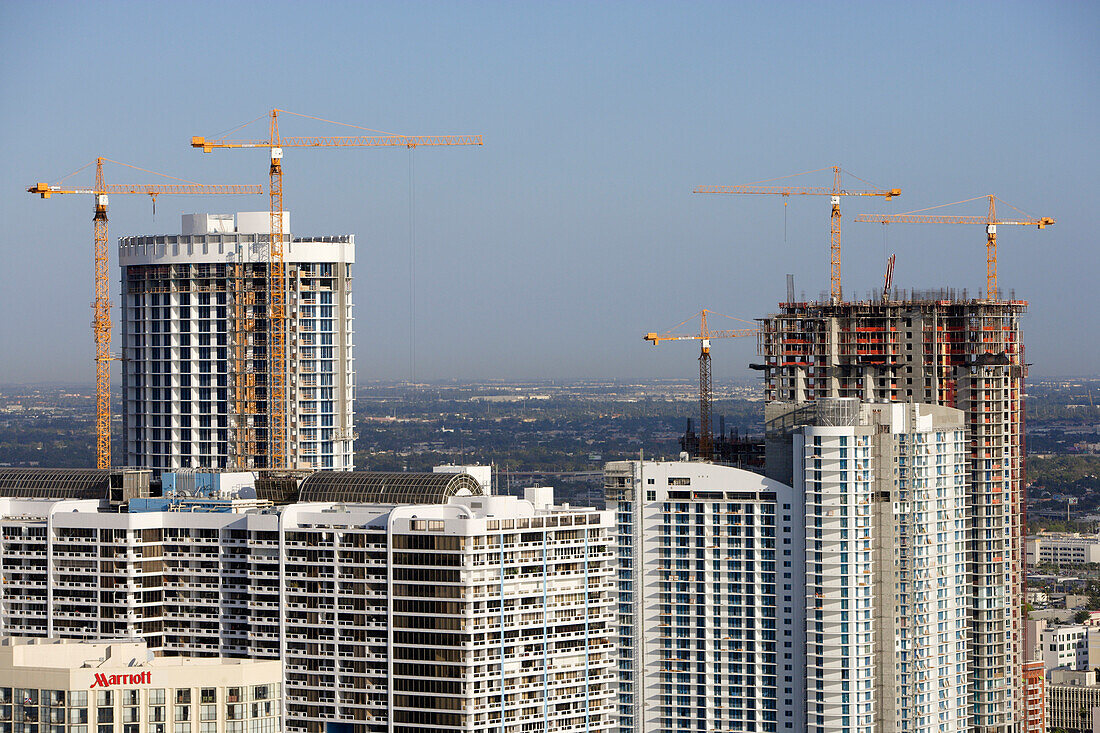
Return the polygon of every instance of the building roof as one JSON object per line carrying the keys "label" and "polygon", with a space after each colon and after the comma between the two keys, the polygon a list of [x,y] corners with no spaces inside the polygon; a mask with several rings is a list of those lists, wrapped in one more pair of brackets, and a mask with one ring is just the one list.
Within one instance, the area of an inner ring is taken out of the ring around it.
{"label": "building roof", "polygon": [[103,499],[108,495],[113,471],[109,469],[47,468],[0,468],[0,497],[21,498]]}
{"label": "building roof", "polygon": [[459,473],[367,472],[363,471],[343,472],[324,471],[312,474],[301,484],[299,500],[303,502],[336,502],[398,504],[433,504],[446,502],[448,497],[466,495],[485,495],[480,483],[469,474]]}

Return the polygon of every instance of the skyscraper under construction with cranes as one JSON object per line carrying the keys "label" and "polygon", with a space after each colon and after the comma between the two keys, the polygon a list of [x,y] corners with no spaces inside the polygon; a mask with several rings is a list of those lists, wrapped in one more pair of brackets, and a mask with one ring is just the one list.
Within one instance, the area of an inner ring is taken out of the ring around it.
{"label": "skyscraper under construction with cranes", "polygon": [[[828,398],[854,397],[864,401],[908,402],[950,406],[965,412],[969,439],[969,541],[959,560],[969,577],[968,638],[957,640],[970,648],[967,669],[972,730],[982,733],[1010,733],[1024,720],[1023,588],[1024,380],[1027,370],[1019,323],[1028,303],[1023,300],[969,297],[956,291],[894,292],[886,297],[865,301],[794,302],[790,294],[775,314],[762,319],[759,342],[767,401],[799,403]],[[916,612],[941,615],[936,597],[929,596]],[[910,674],[920,676],[921,655],[913,649]],[[936,690],[928,690],[930,704],[936,704]],[[911,573],[929,572],[914,566]]]}
{"label": "skyscraper under construction with cranes", "polygon": [[[184,214],[180,235],[135,236],[120,238],[124,436],[126,464],[162,471],[191,468],[252,470],[273,468],[352,470],[353,465],[353,334],[352,267],[355,257],[354,236],[289,236],[289,212],[283,212],[286,299],[285,360],[272,359],[275,343],[270,322],[268,269],[269,211],[232,214]],[[272,374],[273,364],[284,364],[285,401],[277,403]],[[274,430],[277,420],[286,428]]]}

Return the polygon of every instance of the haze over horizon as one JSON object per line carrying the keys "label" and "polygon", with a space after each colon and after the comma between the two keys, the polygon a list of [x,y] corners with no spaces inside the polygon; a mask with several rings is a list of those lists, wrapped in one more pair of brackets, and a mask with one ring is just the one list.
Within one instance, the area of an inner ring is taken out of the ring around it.
{"label": "haze over horizon", "polygon": [[[54,181],[100,155],[202,183],[267,183],[265,151],[194,151],[191,135],[214,136],[277,107],[401,134],[483,133],[483,148],[286,150],[286,201],[295,234],[356,234],[356,366],[361,380],[694,378],[696,350],[685,344],[647,345],[641,334],[668,329],[703,307],[749,320],[773,312],[793,272],[796,291],[814,299],[828,288],[828,198],[692,195],[696,185],[749,183],[838,164],[875,185],[903,190],[898,200],[843,199],[843,282],[846,296],[862,297],[881,286],[885,257],[896,252],[895,284],[902,288],[984,289],[985,251],[982,226],[857,225],[858,212],[906,212],[991,193],[1031,214],[1056,218],[1051,228],[1004,226],[998,232],[1001,288],[1031,302],[1023,331],[1033,377],[1095,374],[1100,363],[1099,255],[1086,219],[1098,192],[1100,95],[1100,6],[1088,3],[767,4],[745,3],[366,4],[61,2],[0,4],[0,213],[6,225],[0,238],[0,382],[93,383],[91,201],[85,196],[33,197],[24,190],[37,181]],[[110,201],[112,301],[119,303],[116,239],[123,235],[178,233],[180,213],[266,210],[265,197],[160,197],[154,217],[146,196],[115,196]],[[715,381],[752,378],[755,338],[715,344]],[[285,117],[283,135],[346,134],[325,122]],[[150,174],[112,166],[108,182],[161,182]],[[410,349],[410,246],[415,264],[415,367]],[[794,180],[798,185],[829,185],[828,171]],[[985,214],[979,200],[943,213]],[[256,139],[266,136],[263,119],[238,133]],[[92,183],[89,169],[69,181]]]}

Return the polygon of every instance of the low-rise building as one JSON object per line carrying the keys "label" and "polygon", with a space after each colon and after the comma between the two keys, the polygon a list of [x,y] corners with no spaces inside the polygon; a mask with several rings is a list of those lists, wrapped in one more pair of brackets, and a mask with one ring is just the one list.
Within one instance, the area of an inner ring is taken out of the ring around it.
{"label": "low-rise building", "polygon": [[1100,687],[1097,683],[1097,675],[1095,670],[1078,671],[1062,669],[1057,669],[1050,672],[1050,680],[1045,692],[1047,703],[1047,720],[1048,730],[1062,730],[1068,733],[1092,733],[1096,708],[1100,708]]}
{"label": "low-rise building", "polygon": [[1100,563],[1100,534],[1062,533],[1043,533],[1026,538],[1026,557],[1028,566],[1033,567],[1040,564],[1054,564],[1058,565],[1075,564]]}
{"label": "low-rise building", "polygon": [[1,732],[98,733],[279,733],[283,730],[281,689],[282,665],[278,660],[233,659],[218,657],[156,657],[143,641],[84,642],[67,640],[5,637],[0,640],[0,728]]}
{"label": "low-rise building", "polygon": [[1088,628],[1082,625],[1048,627],[1042,633],[1042,657],[1045,669],[1050,670],[1063,667],[1074,670],[1086,669],[1088,665]]}

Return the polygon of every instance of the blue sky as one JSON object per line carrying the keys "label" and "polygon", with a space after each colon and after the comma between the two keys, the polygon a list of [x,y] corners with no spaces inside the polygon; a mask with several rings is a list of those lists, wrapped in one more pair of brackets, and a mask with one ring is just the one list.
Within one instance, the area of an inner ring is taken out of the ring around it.
{"label": "blue sky", "polygon": [[[858,3],[245,3],[0,3],[0,253],[0,381],[91,380],[92,208],[86,197],[34,198],[23,189],[38,180],[52,181],[99,155],[202,182],[267,183],[263,151],[193,152],[190,135],[214,135],[277,107],[403,134],[482,133],[482,148],[287,150],[286,201],[297,234],[355,233],[358,249],[355,289],[359,379],[693,377],[696,354],[688,344],[646,345],[643,332],[666,329],[704,307],[747,319],[768,313],[785,294],[785,273],[811,298],[828,288],[828,201],[820,198],[790,199],[691,195],[695,185],[745,183],[837,164],[874,184],[903,189],[899,200],[845,200],[843,272],[846,293],[866,293],[881,282],[885,253],[897,253],[895,283],[902,287],[984,287],[984,233],[978,227],[882,226],[851,222],[862,211],[908,211],[992,192],[1032,214],[1056,217],[1052,229],[1001,228],[1000,285],[1032,303],[1024,334],[1034,375],[1094,374],[1100,364],[1097,282],[1100,265],[1092,219],[1100,160],[1100,4],[1086,2]],[[180,212],[265,209],[266,199],[160,198],[154,218],[147,198],[115,196],[111,202],[111,236],[178,232]],[[747,339],[715,346],[715,379],[746,378],[756,345]],[[283,134],[338,134],[339,129],[311,120],[286,118]],[[153,182],[147,174],[108,168],[111,182]],[[410,238],[415,252],[415,324],[410,313]],[[952,211],[984,214],[980,201]],[[415,204],[410,228],[410,164]],[[827,184],[827,173],[805,182]]]}

